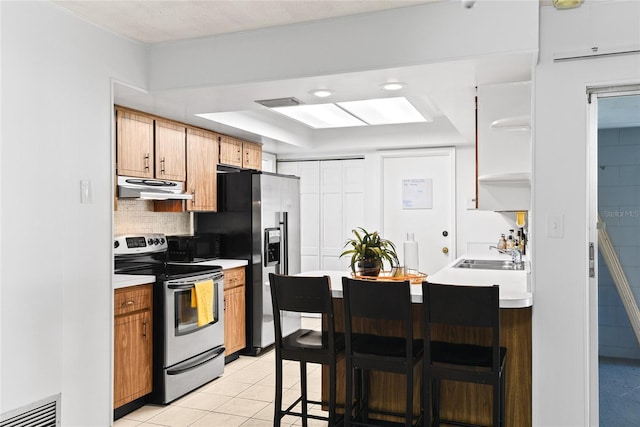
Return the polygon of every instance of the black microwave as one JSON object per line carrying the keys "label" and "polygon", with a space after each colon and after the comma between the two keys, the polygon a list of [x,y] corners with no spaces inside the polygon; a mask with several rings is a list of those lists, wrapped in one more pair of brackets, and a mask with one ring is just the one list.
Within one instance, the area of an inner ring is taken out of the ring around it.
{"label": "black microwave", "polygon": [[220,258],[220,235],[211,233],[198,233],[193,235],[181,235],[167,236],[168,249],[167,252],[167,257],[169,261],[180,262],[196,262]]}

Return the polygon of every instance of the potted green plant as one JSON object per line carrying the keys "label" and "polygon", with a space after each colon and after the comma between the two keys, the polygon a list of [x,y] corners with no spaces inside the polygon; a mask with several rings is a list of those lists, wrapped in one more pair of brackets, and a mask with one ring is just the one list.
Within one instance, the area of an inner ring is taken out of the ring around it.
{"label": "potted green plant", "polygon": [[400,264],[399,263],[395,245],[389,240],[382,238],[377,231],[369,232],[360,226],[358,229],[352,230],[354,237],[348,240],[343,247],[348,248],[339,257],[350,255],[350,266],[353,273],[362,276],[377,276],[383,267],[385,260],[389,263],[391,268]]}

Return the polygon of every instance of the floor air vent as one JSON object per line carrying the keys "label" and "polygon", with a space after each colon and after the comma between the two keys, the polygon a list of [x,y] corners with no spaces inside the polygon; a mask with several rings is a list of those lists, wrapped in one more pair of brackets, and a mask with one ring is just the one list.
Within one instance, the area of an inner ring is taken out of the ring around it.
{"label": "floor air vent", "polygon": [[61,393],[48,398],[35,402],[13,411],[0,415],[0,427],[60,427],[60,413]]}

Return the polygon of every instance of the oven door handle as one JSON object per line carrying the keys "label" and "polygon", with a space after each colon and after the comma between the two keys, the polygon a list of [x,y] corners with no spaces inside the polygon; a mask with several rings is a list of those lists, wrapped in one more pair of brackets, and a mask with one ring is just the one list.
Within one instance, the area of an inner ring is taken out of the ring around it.
{"label": "oven door handle", "polygon": [[186,284],[172,284],[168,285],[169,290],[170,289],[187,290],[192,289],[195,287],[195,283],[188,283]]}
{"label": "oven door handle", "polygon": [[226,349],[222,346],[217,349],[213,355],[205,359],[194,364],[183,368],[171,369],[167,370],[167,375],[177,375],[185,373],[213,360],[223,354]]}

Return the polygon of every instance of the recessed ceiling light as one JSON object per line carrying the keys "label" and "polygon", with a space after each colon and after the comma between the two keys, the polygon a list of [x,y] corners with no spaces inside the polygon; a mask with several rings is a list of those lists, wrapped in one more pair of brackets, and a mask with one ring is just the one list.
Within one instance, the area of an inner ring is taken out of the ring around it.
{"label": "recessed ceiling light", "polygon": [[316,129],[323,128],[349,127],[356,126],[365,126],[366,123],[355,117],[334,104],[329,103],[327,104],[322,104],[304,105],[288,107],[273,108],[271,109]]}
{"label": "recessed ceiling light", "polygon": [[553,0],[553,6],[557,9],[567,9],[574,8],[580,6],[583,0]]}
{"label": "recessed ceiling light", "polygon": [[399,90],[406,86],[406,83],[398,82],[388,82],[381,85],[384,90],[393,91]]}
{"label": "recessed ceiling light", "polygon": [[345,102],[338,103],[339,106],[364,121],[371,125],[395,124],[425,122],[429,121],[404,97],[397,97],[395,98],[387,98]]}
{"label": "recessed ceiling light", "polygon": [[310,92],[313,95],[317,97],[324,98],[331,96],[334,93],[330,90],[326,89],[317,89]]}

